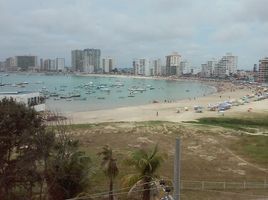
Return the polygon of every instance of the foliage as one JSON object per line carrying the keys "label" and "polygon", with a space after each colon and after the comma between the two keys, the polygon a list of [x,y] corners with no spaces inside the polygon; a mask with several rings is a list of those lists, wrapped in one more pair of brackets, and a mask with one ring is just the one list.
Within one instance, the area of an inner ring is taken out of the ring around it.
{"label": "foliage", "polygon": [[18,103],[11,99],[3,99],[0,103],[0,200],[19,199],[63,199],[75,196],[85,190],[89,183],[90,161],[89,157],[83,152],[79,151],[79,145],[77,141],[73,141],[66,128],[68,126],[61,126],[60,123],[47,128],[41,116],[33,109],[27,107],[23,104]]}
{"label": "foliage", "polygon": [[136,183],[138,183],[143,186],[143,190],[142,199],[145,200],[149,200],[151,195],[150,193],[151,189],[151,183],[157,176],[156,172],[159,168],[164,160],[165,156],[160,154],[158,150],[158,146],[156,144],[153,149],[140,149],[135,151],[130,154],[129,158],[125,160],[125,164],[134,168],[136,172],[136,173],[128,175],[123,178],[123,182],[126,186],[126,184],[130,186],[137,186]]}
{"label": "foliage", "polygon": [[56,141],[54,148],[54,153],[51,157],[49,161],[47,180],[48,186],[48,191],[51,199],[59,200],[63,199],[72,198],[80,193],[85,191],[89,184],[89,177],[91,170],[91,161],[89,157],[85,155],[85,152],[79,151],[79,144],[77,140],[73,140],[66,130],[66,126],[57,126],[56,129],[57,136]]}
{"label": "foliage", "polygon": [[110,183],[109,184],[110,188],[109,189],[109,199],[112,200],[113,200],[113,180],[115,179],[119,172],[117,165],[116,160],[117,159],[113,158],[113,152],[111,148],[107,145],[102,148],[102,151],[99,152],[98,155],[102,156],[102,160],[101,165],[103,169],[105,174],[109,179]]}
{"label": "foliage", "polygon": [[45,128],[42,124],[42,118],[31,108],[26,107],[24,104],[19,104],[11,99],[3,99],[0,103],[0,178],[0,199],[22,199],[26,197],[30,200],[33,196],[34,189],[41,181],[41,174],[38,169],[38,165],[41,161],[42,163],[44,146],[40,145],[41,140],[44,139],[41,143],[53,143],[53,138],[48,138],[46,134]]}

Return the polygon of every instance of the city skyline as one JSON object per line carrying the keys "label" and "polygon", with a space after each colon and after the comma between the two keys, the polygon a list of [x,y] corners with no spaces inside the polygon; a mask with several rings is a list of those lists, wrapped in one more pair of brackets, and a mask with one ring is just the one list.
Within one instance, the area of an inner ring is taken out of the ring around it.
{"label": "city skyline", "polygon": [[265,0],[224,1],[220,0],[216,1],[209,0],[203,1],[168,0],[126,1],[120,0],[107,2],[102,0],[84,1],[86,0],[70,1],[57,0],[57,2],[51,1],[30,0],[24,1],[14,0],[12,1],[0,1],[0,23],[1,27],[0,40],[0,60],[15,55],[35,54],[41,57],[51,57],[55,55],[66,58],[66,65],[71,65],[71,59],[70,50],[75,49],[84,49],[88,47],[101,49],[104,57],[111,56],[117,59],[119,67],[131,67],[132,60],[137,57],[156,58],[162,58],[171,52],[176,51],[192,62],[194,66],[199,66],[214,57],[219,57],[226,52],[232,52],[240,58],[238,69],[250,69],[261,59],[267,56],[268,46],[267,32],[268,28],[268,15],[265,8],[268,4]]}

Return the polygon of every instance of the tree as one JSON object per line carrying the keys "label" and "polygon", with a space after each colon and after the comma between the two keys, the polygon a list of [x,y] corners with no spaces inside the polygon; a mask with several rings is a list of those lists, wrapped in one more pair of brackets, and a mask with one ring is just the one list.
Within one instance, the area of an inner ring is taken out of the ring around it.
{"label": "tree", "polygon": [[117,165],[116,160],[113,156],[113,152],[111,148],[107,145],[102,148],[102,149],[103,150],[98,153],[99,156],[102,156],[102,160],[101,165],[103,169],[105,174],[109,179],[109,200],[113,200],[113,182],[117,175],[118,175],[119,171]]}
{"label": "tree", "polygon": [[73,140],[69,132],[68,132],[66,124],[57,124],[54,128],[57,136],[53,152],[49,160],[47,178],[48,191],[50,199],[55,200],[61,200],[75,197],[80,193],[85,191],[89,184],[89,176],[91,172],[91,160],[84,152],[79,150],[79,143],[77,140]]}
{"label": "tree", "polygon": [[152,187],[151,189],[152,181],[157,177],[156,173],[164,159],[164,155],[161,155],[158,150],[158,146],[156,144],[153,149],[141,149],[137,150],[130,154],[129,158],[125,160],[125,163],[129,166],[133,167],[136,171],[138,173],[126,175],[123,180],[124,180],[124,183],[129,183],[127,184],[131,186],[136,185],[141,185],[143,189],[142,196],[142,200],[150,200],[151,192],[150,194]]}
{"label": "tree", "polygon": [[0,103],[0,199],[26,199],[32,199],[34,195],[34,189],[40,182],[42,178],[39,168],[39,163],[42,163],[42,149],[45,146],[39,146],[38,142],[40,136],[44,137],[44,144],[48,144],[47,140],[49,139],[49,143],[53,143],[53,137],[51,138],[46,137],[47,133],[41,117],[34,109],[26,107],[24,104],[18,103],[11,99],[3,99]]}

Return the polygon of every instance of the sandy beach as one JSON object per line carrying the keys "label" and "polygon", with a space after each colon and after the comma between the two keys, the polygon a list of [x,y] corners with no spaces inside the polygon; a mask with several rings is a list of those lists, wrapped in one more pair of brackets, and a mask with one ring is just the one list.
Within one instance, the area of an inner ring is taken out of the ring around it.
{"label": "sandy beach", "polygon": [[[143,121],[156,120],[176,122],[197,120],[196,119],[204,117],[215,117],[223,114],[216,111],[209,111],[206,109],[209,104],[214,104],[228,100],[235,99],[239,99],[244,96],[252,94],[253,89],[249,87],[245,87],[242,89],[239,87],[229,83],[221,83],[221,86],[218,85],[218,92],[207,96],[201,97],[194,99],[189,99],[181,100],[174,102],[170,103],[164,102],[160,103],[156,103],[138,106],[117,108],[113,109],[82,112],[66,113],[65,116],[69,119],[71,123],[77,124],[90,123],[112,122],[127,121]],[[233,107],[229,110],[223,112],[225,116],[230,116],[239,113],[247,113],[247,114],[259,112],[268,112],[268,99],[260,101],[256,101]],[[205,108],[203,113],[196,113],[193,107],[199,105]],[[185,111],[185,107],[187,107],[189,111]],[[250,112],[248,112],[248,108],[252,108]]]}

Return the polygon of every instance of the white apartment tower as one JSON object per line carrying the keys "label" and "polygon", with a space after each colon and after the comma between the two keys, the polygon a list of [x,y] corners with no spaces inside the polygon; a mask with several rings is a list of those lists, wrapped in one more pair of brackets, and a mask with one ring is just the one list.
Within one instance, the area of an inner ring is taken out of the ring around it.
{"label": "white apartment tower", "polygon": [[186,61],[188,60],[184,60],[180,62],[180,69],[182,70],[182,74],[190,74],[191,72],[191,66],[190,62]]}
{"label": "white apartment tower", "polygon": [[176,52],[175,52],[170,55],[166,56],[166,70],[167,70],[166,74],[167,76],[178,75],[178,76],[182,75],[182,69],[180,68],[181,56],[182,55],[180,55]]}
{"label": "white apartment tower", "polygon": [[153,70],[152,75],[157,76],[161,76],[162,74],[162,72],[161,59],[156,59],[152,61],[152,72]]}
{"label": "white apartment tower", "polygon": [[103,58],[102,61],[102,69],[104,73],[108,73],[112,72],[112,71],[114,68],[114,60],[111,58]]}
{"label": "white apartment tower", "polygon": [[65,65],[65,59],[63,58],[56,58],[55,63],[56,61],[56,70],[58,71],[62,71],[60,72],[64,71]]}
{"label": "white apartment tower", "polygon": [[150,66],[150,62],[146,59],[142,58],[144,59],[134,59],[133,64],[133,66],[134,74],[137,75],[150,76],[151,74]]}

